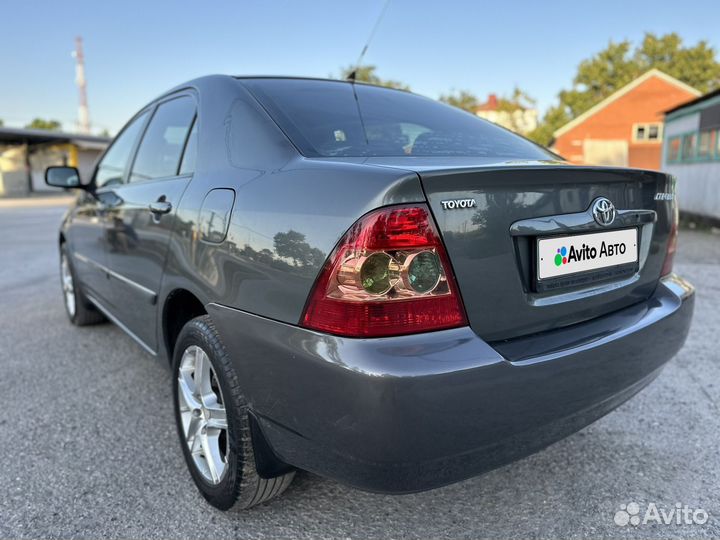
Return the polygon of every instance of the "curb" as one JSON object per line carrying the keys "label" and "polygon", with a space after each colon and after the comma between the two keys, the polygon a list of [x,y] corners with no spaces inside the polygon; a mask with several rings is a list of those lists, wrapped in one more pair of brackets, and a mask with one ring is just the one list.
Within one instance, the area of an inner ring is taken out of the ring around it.
{"label": "curb", "polygon": [[32,208],[55,207],[68,207],[75,199],[75,197],[69,196],[64,196],[60,197],[57,196],[53,197],[10,198],[6,199],[0,198],[0,209],[13,208]]}

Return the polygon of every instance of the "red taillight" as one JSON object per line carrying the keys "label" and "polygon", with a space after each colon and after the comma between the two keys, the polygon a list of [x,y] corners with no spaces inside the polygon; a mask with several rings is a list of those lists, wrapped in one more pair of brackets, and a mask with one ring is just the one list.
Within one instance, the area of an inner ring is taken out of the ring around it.
{"label": "red taillight", "polygon": [[341,241],[323,269],[313,289],[301,321],[304,327],[333,334],[352,337],[376,337],[406,334],[464,326],[467,320],[445,249],[425,205],[415,205],[386,208],[371,212],[354,224]]}
{"label": "red taillight", "polygon": [[671,227],[669,234],[665,258],[661,272],[661,277],[667,275],[672,272],[675,254],[677,249],[678,234],[679,216],[678,208],[674,204]]}

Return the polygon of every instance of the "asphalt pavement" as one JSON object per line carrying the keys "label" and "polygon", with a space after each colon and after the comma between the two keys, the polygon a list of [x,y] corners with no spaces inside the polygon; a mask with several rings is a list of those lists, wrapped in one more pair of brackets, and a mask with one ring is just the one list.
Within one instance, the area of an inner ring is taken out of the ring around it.
{"label": "asphalt pavement", "polygon": [[[356,538],[720,538],[720,234],[683,229],[675,269],[694,283],[698,290],[694,323],[687,344],[653,384],[616,411],[578,433],[533,456],[481,476],[447,487],[415,495],[387,496],[368,494],[304,472],[280,499],[246,512],[224,514],[209,507],[196,491],[184,463],[174,426],[169,371],[111,324],[75,329],[66,321],[58,278],[57,229],[63,210],[53,205],[27,208],[0,208],[0,533],[0,538]],[[654,506],[659,517],[677,508],[676,504],[697,511],[695,524],[668,525],[641,521]]]}

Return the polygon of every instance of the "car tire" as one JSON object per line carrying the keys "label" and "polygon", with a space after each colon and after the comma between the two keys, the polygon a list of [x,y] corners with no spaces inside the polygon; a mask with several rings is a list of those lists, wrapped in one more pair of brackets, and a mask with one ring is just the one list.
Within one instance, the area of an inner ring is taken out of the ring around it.
{"label": "car tire", "polygon": [[76,326],[86,326],[93,325],[106,321],[104,315],[97,310],[89,301],[83,292],[81,284],[77,279],[72,262],[65,244],[63,243],[60,249],[60,273],[64,304],[67,315],[71,323]]}
{"label": "car tire", "polygon": [[[173,362],[173,397],[177,429],[184,457],[193,479],[201,494],[211,505],[222,510],[250,508],[280,495],[290,484],[296,472],[292,471],[273,478],[261,478],[257,471],[252,442],[247,403],[241,391],[240,381],[210,317],[206,315],[190,320],[179,333],[175,348]],[[224,409],[225,422],[223,425],[221,409]]]}

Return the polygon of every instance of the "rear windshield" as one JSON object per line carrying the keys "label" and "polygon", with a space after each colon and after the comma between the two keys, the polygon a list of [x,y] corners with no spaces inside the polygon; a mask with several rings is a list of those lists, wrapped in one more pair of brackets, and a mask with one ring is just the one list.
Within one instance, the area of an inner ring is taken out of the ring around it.
{"label": "rear windshield", "polygon": [[245,83],[304,155],[311,157],[402,156],[462,156],[493,157],[513,159],[554,159],[552,155],[530,142],[473,115],[433,100],[410,93],[361,84],[354,85],[343,82],[294,79],[245,79]]}

